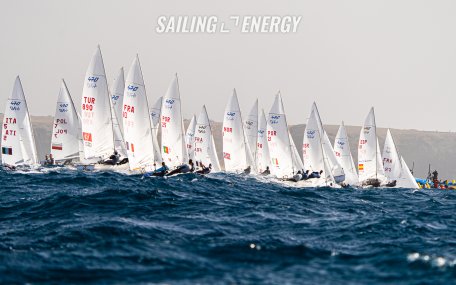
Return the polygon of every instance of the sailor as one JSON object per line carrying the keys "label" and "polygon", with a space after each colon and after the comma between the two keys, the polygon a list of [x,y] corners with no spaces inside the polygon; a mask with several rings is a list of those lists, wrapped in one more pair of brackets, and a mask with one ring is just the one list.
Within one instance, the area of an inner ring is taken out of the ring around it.
{"label": "sailor", "polygon": [[309,177],[309,170],[306,170],[305,173],[303,169],[302,175],[302,179],[300,180],[307,180]]}
{"label": "sailor", "polygon": [[49,157],[46,153],[45,158],[44,165],[48,165],[49,163]]}
{"label": "sailor", "polygon": [[154,176],[163,176],[168,172],[169,168],[165,163],[166,162],[162,162],[161,167],[155,170],[152,174]]}
{"label": "sailor", "polygon": [[50,154],[49,157],[49,161],[50,165],[54,165],[55,163],[55,161],[52,154]]}
{"label": "sailor", "polygon": [[309,179],[314,178],[320,178],[322,173],[323,173],[323,170],[320,170],[320,172],[312,172],[308,177]]}
{"label": "sailor", "polygon": [[244,174],[250,174],[251,172],[251,166],[249,166],[245,169],[244,170]]}
{"label": "sailor", "polygon": [[113,154],[109,157],[109,159],[104,162],[104,164],[115,165],[119,162],[120,155],[118,153],[116,149]]}
{"label": "sailor", "polygon": [[175,174],[184,173],[193,172],[194,168],[192,159],[190,159],[188,164],[183,164],[179,166],[178,167],[167,174],[166,175],[166,176],[170,176]]}
{"label": "sailor", "polygon": [[189,159],[190,172],[192,172],[192,174],[195,170],[195,166],[192,159]]}
{"label": "sailor", "polygon": [[200,165],[202,168],[202,169],[195,172],[198,174],[203,174],[201,175],[209,174],[211,172],[212,168],[212,164],[208,164],[210,165],[207,167],[205,167],[200,161]]}
{"label": "sailor", "polygon": [[266,170],[264,170],[261,174],[265,176],[270,174],[270,170],[268,165],[266,168]]}
{"label": "sailor", "polygon": [[292,181],[297,182],[301,180],[302,180],[302,173],[300,170],[289,180]]}

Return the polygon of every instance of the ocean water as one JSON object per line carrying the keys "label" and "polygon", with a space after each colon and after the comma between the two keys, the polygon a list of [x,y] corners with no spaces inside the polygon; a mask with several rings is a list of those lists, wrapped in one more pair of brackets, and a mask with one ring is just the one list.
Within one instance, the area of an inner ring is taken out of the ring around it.
{"label": "ocean water", "polygon": [[370,190],[348,189],[297,189],[250,177],[222,174],[212,174],[206,177],[189,174],[166,179],[156,178],[143,179],[139,176],[129,176],[116,173],[82,173],[67,171],[46,173],[12,174],[1,171],[0,210],[0,283],[46,283],[123,284],[127,283],[160,284],[456,284],[456,191],[380,189]]}

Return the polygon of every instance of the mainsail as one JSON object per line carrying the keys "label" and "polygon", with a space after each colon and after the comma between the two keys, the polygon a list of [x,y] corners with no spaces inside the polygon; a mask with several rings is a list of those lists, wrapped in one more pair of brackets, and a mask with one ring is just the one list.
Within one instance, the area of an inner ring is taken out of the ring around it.
{"label": "mainsail", "polygon": [[343,121],[340,127],[335,138],[334,149],[335,154],[338,161],[344,170],[345,176],[345,183],[352,185],[358,185],[358,176],[352,155],[350,149],[349,141]]}
{"label": "mainsail", "polygon": [[81,129],[79,116],[74,105],[74,103],[64,80],[62,81],[57,101],[51,142],[51,153],[56,162],[75,159],[79,160]]}
{"label": "mainsail", "polygon": [[323,151],[323,155],[326,166],[331,172],[331,174],[334,178],[336,183],[342,182],[345,178],[345,174],[343,169],[336,157],[333,147],[325,130],[323,126],[321,118],[317,107],[314,101],[312,108],[314,112],[317,119],[318,127],[321,137],[321,143]]}
{"label": "mainsail", "polygon": [[245,133],[251,154],[254,162],[256,162],[257,156],[257,152],[258,130],[258,99],[257,99],[252,107],[252,108],[245,121],[244,120]]}
{"label": "mainsail", "polygon": [[104,65],[100,48],[98,47],[87,70],[84,83],[81,104],[81,112],[84,159],[104,159],[112,155],[114,148],[114,140],[110,98],[108,90]]}
{"label": "mainsail", "polygon": [[256,158],[258,172],[261,173],[266,170],[267,167],[270,167],[271,163],[270,155],[269,151],[267,135],[267,122],[264,110],[262,110],[261,115],[259,120],[258,131],[258,139],[256,151],[257,153]]}
{"label": "mainsail", "polygon": [[145,169],[151,169],[157,163],[161,161],[155,154],[154,149],[154,137],[152,133],[150,116],[144,81],[138,56],[136,56],[130,68],[126,81],[123,103],[123,124],[125,139],[129,161],[130,170]]}
{"label": "mainsail", "polygon": [[388,128],[383,151],[383,163],[385,175],[389,181],[395,180],[399,177],[401,173],[401,169],[400,158],[394,142],[393,138],[389,129]]}
{"label": "mainsail", "polygon": [[202,110],[198,117],[195,129],[194,150],[194,158],[196,162],[201,162],[207,167],[212,163],[212,171],[217,172],[221,170],[220,164],[217,155],[211,127],[210,123],[205,106],[203,106]]}
{"label": "mainsail", "polygon": [[235,88],[232,94],[225,109],[225,114],[223,124],[223,154],[225,166],[225,170],[229,172],[237,172],[242,171],[248,167],[257,168],[254,164],[253,159],[248,142],[247,141],[238,100]]}
{"label": "mainsail", "polygon": [[376,127],[374,110],[372,107],[366,119],[360,133],[360,137],[358,147],[358,163],[359,181],[361,184],[366,181],[370,179],[377,179],[383,182],[387,180],[384,174],[378,142],[376,131]]}
{"label": "mainsail", "polygon": [[184,134],[183,120],[181,110],[181,101],[177,75],[177,73],[162,100],[161,117],[161,146],[163,161],[171,168],[178,166],[188,161],[188,157]]}
{"label": "mainsail", "polygon": [[122,114],[122,106],[125,86],[124,73],[123,67],[121,68],[118,74],[113,83],[111,93],[111,105],[112,109],[111,111],[113,128],[114,136],[114,143],[115,149],[121,156],[123,158],[127,157],[127,152],[125,142],[123,137]]}
{"label": "mainsail", "polygon": [[193,115],[191,120],[187,128],[187,130],[185,135],[185,139],[187,150],[187,154],[188,152],[189,159],[194,159],[194,147],[195,129],[197,121],[197,120],[195,115]]}
{"label": "mainsail", "polygon": [[396,187],[401,188],[412,188],[417,189],[419,188],[416,182],[416,180],[411,173],[403,157],[399,155],[397,148],[391,133],[388,128],[383,153],[383,162],[385,174],[389,181],[396,181]]}
{"label": "mainsail", "polygon": [[8,99],[3,119],[2,138],[2,164],[5,165],[16,166],[23,165],[30,166],[37,165],[38,161],[37,154],[30,117],[23,89],[19,76],[17,75],[11,96]]}
{"label": "mainsail", "polygon": [[271,173],[280,178],[292,177],[297,171],[301,169],[296,163],[296,159],[293,159],[294,155],[292,149],[292,143],[290,139],[285,113],[280,92],[276,96],[273,105],[270,110],[268,117],[267,128],[268,146],[270,151],[271,163]]}
{"label": "mainsail", "polygon": [[152,107],[150,113],[151,113],[152,127],[155,136],[159,135],[158,134],[158,130],[160,125],[161,112],[162,102],[162,97],[159,97]]}

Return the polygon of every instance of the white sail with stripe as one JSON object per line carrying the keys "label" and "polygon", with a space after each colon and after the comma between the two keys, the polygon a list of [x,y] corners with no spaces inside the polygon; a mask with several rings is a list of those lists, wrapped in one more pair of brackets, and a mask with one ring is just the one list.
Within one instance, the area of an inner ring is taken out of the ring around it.
{"label": "white sail with stripe", "polygon": [[181,101],[177,75],[177,73],[162,100],[161,117],[161,149],[163,161],[171,168],[181,165],[188,162],[188,156],[185,141],[183,121],[181,109]]}
{"label": "white sail with stripe", "polygon": [[111,110],[111,99],[108,90],[105,69],[100,49],[98,46],[87,70],[82,94],[81,107],[81,120],[83,143],[84,158],[89,160],[92,159],[96,161],[108,158],[114,152],[114,139]]}
{"label": "white sail with stripe", "polygon": [[225,166],[225,170],[229,172],[240,172],[249,167],[256,169],[247,139],[244,129],[244,126],[237,96],[235,88],[225,108],[225,114],[223,124],[223,155]]}
{"label": "white sail with stripe", "polygon": [[366,182],[370,179],[377,179],[382,182],[385,182],[387,179],[384,174],[384,171],[382,163],[377,136],[375,118],[374,110],[372,107],[366,119],[360,132],[360,137],[358,147],[358,165],[359,181],[361,185]]}
{"label": "white sail with stripe", "polygon": [[17,76],[14,84],[13,91],[7,102],[3,119],[2,136],[2,164],[10,166],[37,166],[38,162],[34,136],[27,104],[20,78]]}
{"label": "white sail with stripe", "polygon": [[279,178],[291,178],[299,169],[294,162],[291,144],[286,117],[280,92],[275,97],[275,99],[268,116],[267,129],[268,146],[270,151],[271,163],[270,169],[272,174],[276,175]]}
{"label": "white sail with stripe", "polygon": [[125,140],[129,162],[129,166],[131,170],[139,170],[141,169],[152,170],[155,164],[161,162],[160,158],[155,155],[154,145],[156,145],[154,135],[152,134],[151,121],[143,76],[138,56],[136,56],[131,66],[126,80],[123,103],[123,125]]}

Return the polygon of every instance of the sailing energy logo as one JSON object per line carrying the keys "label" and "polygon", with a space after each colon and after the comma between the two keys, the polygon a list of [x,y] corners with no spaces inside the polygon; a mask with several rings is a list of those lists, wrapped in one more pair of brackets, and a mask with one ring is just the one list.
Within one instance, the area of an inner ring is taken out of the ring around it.
{"label": "sailing energy logo", "polygon": [[254,16],[246,15],[248,16],[233,15],[226,19],[221,19],[216,16],[158,16],[157,23],[155,30],[158,34],[174,33],[178,34],[183,33],[205,33],[209,34],[222,33],[228,33],[235,31],[242,33],[279,33],[284,34],[297,32],[302,16],[292,16],[290,15],[280,16],[260,15]]}

